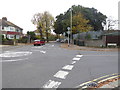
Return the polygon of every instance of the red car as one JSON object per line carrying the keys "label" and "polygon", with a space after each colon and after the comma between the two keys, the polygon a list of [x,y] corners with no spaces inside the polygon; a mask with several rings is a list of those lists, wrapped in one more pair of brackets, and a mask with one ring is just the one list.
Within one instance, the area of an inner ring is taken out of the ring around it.
{"label": "red car", "polygon": [[33,42],[34,46],[36,46],[41,45],[39,46],[44,45],[45,45],[45,40],[34,40],[34,44]]}

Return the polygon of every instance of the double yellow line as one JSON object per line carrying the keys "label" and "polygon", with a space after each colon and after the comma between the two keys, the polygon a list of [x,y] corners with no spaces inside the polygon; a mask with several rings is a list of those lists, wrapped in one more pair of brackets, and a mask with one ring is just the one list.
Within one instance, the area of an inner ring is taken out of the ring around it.
{"label": "double yellow line", "polygon": [[[86,82],[79,85],[79,86],[76,87],[76,88],[82,87],[82,88],[87,88],[87,86],[86,85],[93,82],[95,82],[98,81],[97,83],[99,83],[110,79],[117,78],[117,77],[120,77],[120,75],[118,73],[114,73],[115,74],[106,75],[93,80],[94,80]],[[103,78],[106,78],[106,79],[103,79]],[[103,80],[101,80],[102,78]],[[98,81],[99,79],[100,81]],[[107,77],[108,77],[108,78]]]}

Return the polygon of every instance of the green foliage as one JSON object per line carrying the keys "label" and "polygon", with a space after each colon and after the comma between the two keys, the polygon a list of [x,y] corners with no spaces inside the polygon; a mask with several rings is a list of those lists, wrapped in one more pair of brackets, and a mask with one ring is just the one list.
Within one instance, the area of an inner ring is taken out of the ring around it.
{"label": "green foliage", "polygon": [[38,29],[41,37],[39,38],[43,38],[43,35],[45,32],[47,41],[48,43],[48,33],[50,33],[52,28],[53,28],[54,20],[53,16],[48,12],[46,11],[43,13],[38,13],[34,15],[32,20],[33,24],[37,25],[37,31]]}
{"label": "green foliage", "polygon": [[27,35],[30,35],[30,39],[33,40],[35,40],[36,39],[35,34],[33,31],[29,31],[28,30]]}
{"label": "green foliage", "polygon": [[18,42],[19,43],[27,43],[28,39],[27,37],[23,37],[19,39]]}
{"label": "green foliage", "polygon": [[[91,29],[95,31],[103,30],[103,28],[102,23],[106,23],[106,19],[107,17],[97,10],[93,8],[89,8],[78,5],[78,6],[73,5],[72,8],[72,15],[73,17],[72,17],[73,21],[72,19],[73,23],[72,21],[73,26],[72,26],[73,28],[72,29],[76,31],[72,33],[75,34],[73,33],[77,33],[76,30],[77,30],[77,26],[79,26],[79,30],[80,28],[83,29],[85,27],[87,27],[84,31],[86,30],[87,31]],[[67,27],[70,27],[70,18],[71,8],[70,8],[63,14],[59,14],[61,15],[56,16],[56,21],[54,25],[55,30],[53,31],[57,34],[64,34],[62,33],[67,32]],[[78,15],[79,13],[83,15],[81,18],[81,16],[77,17],[77,13]],[[85,21],[83,23],[77,20],[81,20]],[[79,25],[75,26],[76,24],[74,23],[79,23]],[[76,15],[76,20],[75,18]],[[81,31],[80,29],[79,31]],[[74,21],[75,20],[77,21]],[[74,19],[73,18],[74,17]]]}
{"label": "green foliage", "polygon": [[56,35],[51,34],[50,36],[49,34],[49,40],[51,41],[55,41],[57,39]]}
{"label": "green foliage", "polygon": [[0,40],[3,40],[4,39],[4,35],[0,35]]}
{"label": "green foliage", "polygon": [[85,38],[89,40],[91,39],[91,35],[89,34],[87,34]]}
{"label": "green foliage", "polygon": [[79,6],[81,5],[75,6],[76,5],[72,6],[73,10],[73,13],[79,12],[83,14],[86,19],[90,21],[89,24],[93,27],[94,31],[104,30],[103,29],[102,23],[106,23],[106,17],[107,19],[106,15],[104,15],[100,12],[98,12],[98,10],[94,8],[90,8]]}
{"label": "green foliage", "polygon": [[88,26],[89,20],[86,20],[81,13],[79,13],[73,16],[73,22],[72,33],[75,34],[81,32],[86,32],[92,29],[92,28],[89,24]]}

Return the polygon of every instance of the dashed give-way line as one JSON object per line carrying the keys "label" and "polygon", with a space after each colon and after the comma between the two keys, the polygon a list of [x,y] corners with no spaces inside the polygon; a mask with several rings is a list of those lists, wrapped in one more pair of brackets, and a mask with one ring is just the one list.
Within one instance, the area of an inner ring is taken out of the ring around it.
{"label": "dashed give-way line", "polygon": [[41,88],[58,88],[58,86],[62,83],[60,82],[59,82],[50,80]]}
{"label": "dashed give-way line", "polygon": [[70,73],[66,71],[61,71],[61,70],[57,72],[54,76],[55,77],[63,79],[67,78],[65,77]]}
{"label": "dashed give-way line", "polygon": [[79,58],[75,58],[77,57],[73,58],[73,60],[79,61],[81,59]]}
{"label": "dashed give-way line", "polygon": [[[73,68],[75,63],[80,60],[80,58],[84,55],[75,55],[77,56],[73,58],[71,63],[68,65],[64,65],[66,66],[62,67],[62,70],[60,70],[54,75],[52,76],[58,79],[62,79],[62,80],[66,79],[67,76]],[[42,88],[58,88],[61,83],[60,81],[50,80],[45,84],[44,84]]]}
{"label": "dashed give-way line", "polygon": [[73,70],[71,69],[75,66],[71,65],[67,65],[62,68],[62,69],[69,70]]}

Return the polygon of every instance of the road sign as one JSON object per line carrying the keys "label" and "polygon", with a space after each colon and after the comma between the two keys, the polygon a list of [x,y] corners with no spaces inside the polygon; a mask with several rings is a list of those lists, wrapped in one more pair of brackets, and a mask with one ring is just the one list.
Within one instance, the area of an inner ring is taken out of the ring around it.
{"label": "road sign", "polygon": [[70,27],[67,27],[68,30],[70,30]]}
{"label": "road sign", "polygon": [[68,34],[70,34],[70,31],[67,31]]}

